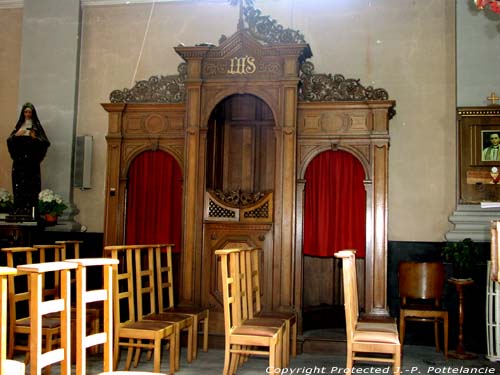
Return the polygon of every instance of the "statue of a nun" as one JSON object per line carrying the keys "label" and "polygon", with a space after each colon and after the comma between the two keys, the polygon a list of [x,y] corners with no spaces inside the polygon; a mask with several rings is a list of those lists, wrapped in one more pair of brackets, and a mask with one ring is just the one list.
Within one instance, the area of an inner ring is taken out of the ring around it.
{"label": "statue of a nun", "polygon": [[12,183],[14,198],[14,209],[13,214],[24,219],[36,219],[37,216],[38,196],[41,190],[41,181],[40,164],[45,156],[50,143],[38,118],[35,107],[30,103],[26,103],[22,107],[18,122],[7,140],[7,144],[9,152],[13,161],[12,172]]}

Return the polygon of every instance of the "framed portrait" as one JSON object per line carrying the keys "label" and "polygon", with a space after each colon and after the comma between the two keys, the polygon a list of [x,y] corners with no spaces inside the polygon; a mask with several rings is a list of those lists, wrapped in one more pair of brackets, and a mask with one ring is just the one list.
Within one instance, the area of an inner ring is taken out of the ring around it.
{"label": "framed portrait", "polygon": [[500,154],[499,150],[500,146],[500,129],[496,129],[492,130],[481,130],[482,149],[481,156],[481,162],[487,161],[485,162],[492,161],[500,161]]}
{"label": "framed portrait", "polygon": [[500,201],[500,188],[499,179],[492,177],[492,167],[500,168],[500,106],[488,106],[486,107],[460,107],[457,111],[457,121],[459,137],[458,142],[459,172],[459,203],[479,203],[483,201]]}

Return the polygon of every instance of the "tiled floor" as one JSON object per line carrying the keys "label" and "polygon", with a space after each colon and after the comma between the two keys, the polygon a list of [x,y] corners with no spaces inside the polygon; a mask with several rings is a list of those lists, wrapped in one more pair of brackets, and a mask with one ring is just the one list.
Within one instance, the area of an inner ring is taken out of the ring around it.
{"label": "tiled floor", "polygon": [[[484,355],[480,355],[474,360],[445,359],[442,353],[436,353],[433,347],[427,346],[405,346],[403,355],[402,374],[414,375],[435,374],[500,374],[500,362],[493,362],[486,359]],[[291,360],[290,368],[283,370],[282,374],[344,374],[345,353],[326,353],[318,354],[304,353]],[[218,375],[222,374],[224,351],[220,349],[211,349],[206,353],[200,352],[197,360],[190,364],[186,363],[185,348],[183,348],[180,370],[175,374],[182,375]],[[249,375],[266,374],[267,360],[263,358],[252,357],[238,371],[237,375]],[[360,364],[357,368],[359,374],[377,374],[390,372],[388,367],[365,364]],[[98,374],[102,369],[101,356],[88,356],[88,369],[87,374]],[[147,361],[144,353],[136,371],[152,371],[152,361]],[[167,351],[163,353],[161,370],[167,374],[169,366]],[[118,369],[123,371],[125,356],[124,352]],[[53,366],[52,374],[59,374],[58,366]]]}

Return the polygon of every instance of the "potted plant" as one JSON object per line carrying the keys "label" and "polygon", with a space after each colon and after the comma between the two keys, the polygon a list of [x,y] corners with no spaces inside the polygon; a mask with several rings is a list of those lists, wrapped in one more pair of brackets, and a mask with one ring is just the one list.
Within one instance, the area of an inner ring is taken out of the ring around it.
{"label": "potted plant", "polygon": [[444,261],[452,264],[453,270],[453,277],[459,279],[466,279],[471,278],[475,266],[478,261],[479,255],[479,250],[475,242],[469,238],[467,238],[459,242],[447,242],[442,249],[442,254]]}
{"label": "potted plant", "polygon": [[4,188],[0,188],[0,218],[4,219],[7,214],[10,213],[13,207],[13,203],[12,194]]}
{"label": "potted plant", "polygon": [[55,224],[57,221],[57,217],[60,216],[67,207],[67,206],[63,201],[61,196],[55,193],[49,189],[45,189],[40,192],[38,198],[38,210],[40,215],[44,217],[45,221],[50,224]]}

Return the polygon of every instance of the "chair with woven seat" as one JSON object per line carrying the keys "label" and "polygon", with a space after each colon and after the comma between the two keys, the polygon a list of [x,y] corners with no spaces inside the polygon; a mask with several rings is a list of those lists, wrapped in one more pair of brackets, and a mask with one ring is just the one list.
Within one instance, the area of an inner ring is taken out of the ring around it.
{"label": "chair with woven seat", "polygon": [[[83,375],[87,373],[86,362],[86,350],[102,343],[104,348],[103,359],[103,374],[119,374],[123,375],[142,374],[154,374],[146,372],[113,371],[113,298],[114,272],[113,268],[118,264],[118,260],[109,258],[86,258],[82,259],[70,259],[66,261],[77,263],[76,280],[77,310],[78,311],[76,333],[77,338],[76,343],[76,375]],[[86,313],[87,305],[91,302],[103,302],[103,309],[104,321],[103,332],[93,333],[87,336],[86,321]],[[88,271],[96,268],[100,266],[103,270],[103,285],[102,289],[87,290],[87,281]]]}
{"label": "chair with woven seat", "polygon": [[248,304],[249,318],[259,317],[263,318],[280,319],[284,320],[286,324],[285,329],[287,333],[285,335],[288,339],[284,340],[283,344],[284,348],[284,364],[289,364],[290,351],[294,359],[297,353],[296,349],[297,343],[297,314],[293,312],[264,311],[262,307],[261,298],[262,291],[260,285],[261,274],[260,273],[260,254],[262,250],[258,248],[242,249],[246,260],[247,276]]}
{"label": "chair with woven seat", "polygon": [[[175,369],[178,370],[180,362],[180,339],[181,331],[185,330],[188,334],[187,345],[187,361],[189,364],[192,360],[192,349],[194,325],[194,320],[192,316],[164,310],[162,302],[157,302],[157,297],[155,279],[155,264],[154,249],[161,249],[163,245],[142,245],[140,246],[135,246],[133,252],[134,252],[135,262],[134,266],[135,274],[137,310],[137,316],[139,320],[144,320],[163,321],[173,324],[175,328],[176,342],[174,347],[175,351]],[[141,355],[138,349],[136,356]],[[144,305],[145,300],[147,306]]]}
{"label": "chair with woven seat", "polygon": [[[30,351],[30,374],[35,375],[40,375],[43,369],[50,369],[51,365],[57,362],[61,362],[60,374],[70,375],[71,371],[71,367],[70,358],[71,354],[70,333],[71,322],[70,315],[71,304],[70,289],[70,270],[76,268],[76,264],[64,262],[50,262],[45,263],[18,265],[18,273],[24,273],[29,275],[29,283],[30,289],[29,293],[30,305],[30,337],[29,341]],[[42,343],[42,339],[44,335],[43,320],[44,315],[50,314],[55,313],[60,314],[59,322],[60,330],[60,338],[58,348],[47,347],[43,352]],[[52,300],[43,300],[43,282],[44,276],[51,273],[58,274],[60,281],[61,292],[60,296]]]}
{"label": "chair with woven seat", "polygon": [[225,341],[225,356],[223,374],[228,375],[235,374],[238,366],[241,362],[241,356],[254,355],[264,355],[269,357],[269,366],[266,372],[273,373],[280,373],[282,353],[282,345],[283,329],[274,327],[253,325],[244,325],[242,318],[242,305],[240,269],[240,249],[225,249],[221,250],[216,250],[215,254],[221,258],[221,269],[224,315]]}
{"label": "chair with woven seat", "polygon": [[[192,317],[194,330],[193,336],[192,351],[191,355],[193,359],[197,359],[198,345],[198,325],[203,324],[203,351],[207,353],[208,349],[209,309],[196,306],[176,306],[174,302],[174,287],[173,280],[172,253],[172,244],[156,245],[155,250],[156,273],[158,289],[157,288],[159,309],[160,312],[171,312],[188,315]],[[166,302],[164,296],[165,292],[167,296]]]}
{"label": "chair with woven seat", "polygon": [[[344,250],[333,254],[338,258],[342,258],[344,299],[346,322],[347,349],[346,372],[351,373],[355,361],[366,361],[378,363],[388,363],[392,365],[394,374],[399,373],[401,365],[401,347],[398,335],[396,323],[386,323],[358,322],[359,317],[355,259],[355,251],[351,250]],[[387,357],[379,356],[381,354],[387,355]]]}
{"label": "chair with woven seat", "polygon": [[21,375],[25,375],[25,365],[24,363],[12,360],[7,360],[6,356],[7,348],[7,276],[17,274],[17,269],[9,267],[0,267],[0,374]]}
{"label": "chair with woven seat", "polygon": [[445,272],[443,263],[439,262],[412,262],[406,261],[400,263],[398,268],[399,294],[401,299],[399,327],[401,346],[404,341],[407,321],[430,322],[434,324],[434,331],[436,351],[440,352],[439,337],[439,323],[443,324],[444,357],[448,357],[448,312],[441,307],[445,280]]}
{"label": "chair with woven seat", "polygon": [[[128,351],[125,370],[129,370],[132,360],[134,349],[145,349],[152,350],[154,366],[154,372],[160,372],[162,344],[164,340],[168,340],[170,347],[170,372],[172,375],[175,371],[175,345],[176,341],[175,328],[173,324],[161,321],[143,320],[138,320],[136,312],[136,303],[134,293],[134,270],[129,266],[133,264],[133,252],[136,246],[120,245],[117,246],[107,246],[104,248],[105,252],[114,259],[118,259],[120,263],[115,272],[114,283],[114,321],[114,368],[116,369],[119,359],[120,347],[127,347]],[[137,367],[137,357],[134,366]]]}
{"label": "chair with woven seat", "polygon": [[[25,360],[25,364],[30,363],[30,329],[31,321],[29,300],[30,302],[30,287],[28,277],[26,273],[18,271],[16,275],[8,275],[8,298],[9,304],[8,308],[9,318],[8,358],[13,359],[15,351],[21,351],[26,353]],[[1,249],[6,254],[7,262],[7,266],[13,268],[19,265],[33,264],[34,255],[38,254],[38,250],[32,247],[12,247]],[[42,320],[42,335],[44,339],[46,351],[50,351],[53,345],[57,345],[61,330],[59,317],[51,318],[44,317]],[[27,337],[25,342],[19,339],[19,334]],[[46,277],[42,276],[42,283]],[[51,369],[46,369],[47,373]]]}

